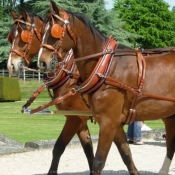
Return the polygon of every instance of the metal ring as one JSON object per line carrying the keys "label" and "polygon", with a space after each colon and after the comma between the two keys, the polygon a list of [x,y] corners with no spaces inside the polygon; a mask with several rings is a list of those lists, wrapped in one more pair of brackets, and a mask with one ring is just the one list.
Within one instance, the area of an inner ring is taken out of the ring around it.
{"label": "metal ring", "polygon": [[75,95],[77,91],[75,90],[77,89],[73,88],[71,90],[70,88],[70,92],[73,94],[71,95]]}

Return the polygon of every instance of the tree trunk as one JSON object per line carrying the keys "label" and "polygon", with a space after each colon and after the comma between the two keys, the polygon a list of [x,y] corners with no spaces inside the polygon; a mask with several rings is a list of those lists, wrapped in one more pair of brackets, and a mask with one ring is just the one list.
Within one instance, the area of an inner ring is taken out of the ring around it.
{"label": "tree trunk", "polygon": [[23,5],[24,1],[25,0],[20,0],[20,5]]}

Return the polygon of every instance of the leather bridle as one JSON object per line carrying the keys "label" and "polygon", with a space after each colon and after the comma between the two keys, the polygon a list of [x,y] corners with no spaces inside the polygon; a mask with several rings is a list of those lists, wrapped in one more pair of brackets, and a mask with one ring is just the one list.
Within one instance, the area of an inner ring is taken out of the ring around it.
{"label": "leather bridle", "polygon": [[[52,22],[52,28],[55,24],[54,17],[59,21],[63,23],[63,26],[61,26],[58,24],[55,25],[59,25],[62,29],[59,37],[55,37],[59,39],[59,40],[56,46],[55,47],[51,45],[44,43],[41,44],[41,47],[44,47],[52,51],[52,55],[54,56],[50,59],[55,59],[55,55],[56,55],[63,60],[61,53],[60,54],[59,50],[62,44],[62,42],[64,38],[66,30],[68,31],[68,33],[74,41],[75,45],[76,43],[76,41],[75,36],[70,28],[69,22],[69,18],[68,14],[64,11],[63,10],[64,16],[63,18],[62,18],[53,12],[50,13],[49,16],[51,18]],[[52,34],[52,33],[50,34],[54,37]]]}
{"label": "leather bridle", "polygon": [[[32,39],[34,35],[35,34],[40,42],[41,44],[41,39],[42,35],[41,30],[42,32],[42,26],[39,32],[37,31],[36,26],[34,23],[32,24],[28,22],[24,21],[20,19],[16,19],[14,23],[17,23],[16,29],[19,28],[23,31],[26,31],[22,28],[21,23],[22,23],[26,25],[31,27],[31,29],[29,32],[28,30],[25,32],[28,32],[28,36],[29,36],[27,39],[27,41],[24,41],[26,44],[27,45],[24,51],[22,52],[19,51],[13,48],[10,49],[10,52],[13,52],[18,55],[21,56],[21,57],[26,63],[28,67],[29,63],[29,62],[26,58],[26,56],[30,49],[32,41]],[[8,37],[10,37],[9,35],[11,34],[8,34]]]}

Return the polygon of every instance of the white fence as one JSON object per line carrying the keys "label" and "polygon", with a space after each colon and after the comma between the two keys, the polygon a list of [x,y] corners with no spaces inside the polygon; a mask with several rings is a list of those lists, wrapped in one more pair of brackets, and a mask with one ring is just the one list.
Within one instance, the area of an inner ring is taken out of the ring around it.
{"label": "white fence", "polygon": [[[40,73],[34,72],[23,70],[19,76],[17,77],[20,79],[21,79],[25,81],[33,79],[36,79],[34,80],[38,79],[38,81],[42,81],[41,80],[43,76],[43,74],[39,72]],[[4,69],[0,69],[0,76],[6,77],[10,76],[8,70]]]}

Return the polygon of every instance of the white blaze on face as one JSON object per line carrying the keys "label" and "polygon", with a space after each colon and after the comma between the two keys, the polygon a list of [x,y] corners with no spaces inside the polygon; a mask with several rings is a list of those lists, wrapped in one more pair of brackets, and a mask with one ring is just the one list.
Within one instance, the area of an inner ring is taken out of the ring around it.
{"label": "white blaze on face", "polygon": [[170,166],[172,161],[166,156],[163,164],[159,172],[159,175],[168,175],[169,169]]}
{"label": "white blaze on face", "polygon": [[[11,69],[11,62],[12,56],[12,52],[10,52],[7,65],[8,69]],[[12,48],[14,48],[14,46],[15,40],[14,38],[12,45]],[[16,38],[17,34],[18,36],[18,31],[16,29],[15,38]]]}
{"label": "white blaze on face", "polygon": [[[50,26],[50,25],[48,22],[47,25],[45,28],[44,34],[42,39],[42,43],[44,43],[45,38],[48,30]],[[40,66],[39,67],[40,63],[39,65],[41,55],[43,51],[43,47],[40,47],[40,49],[38,55],[38,59],[37,64],[39,68]]]}

